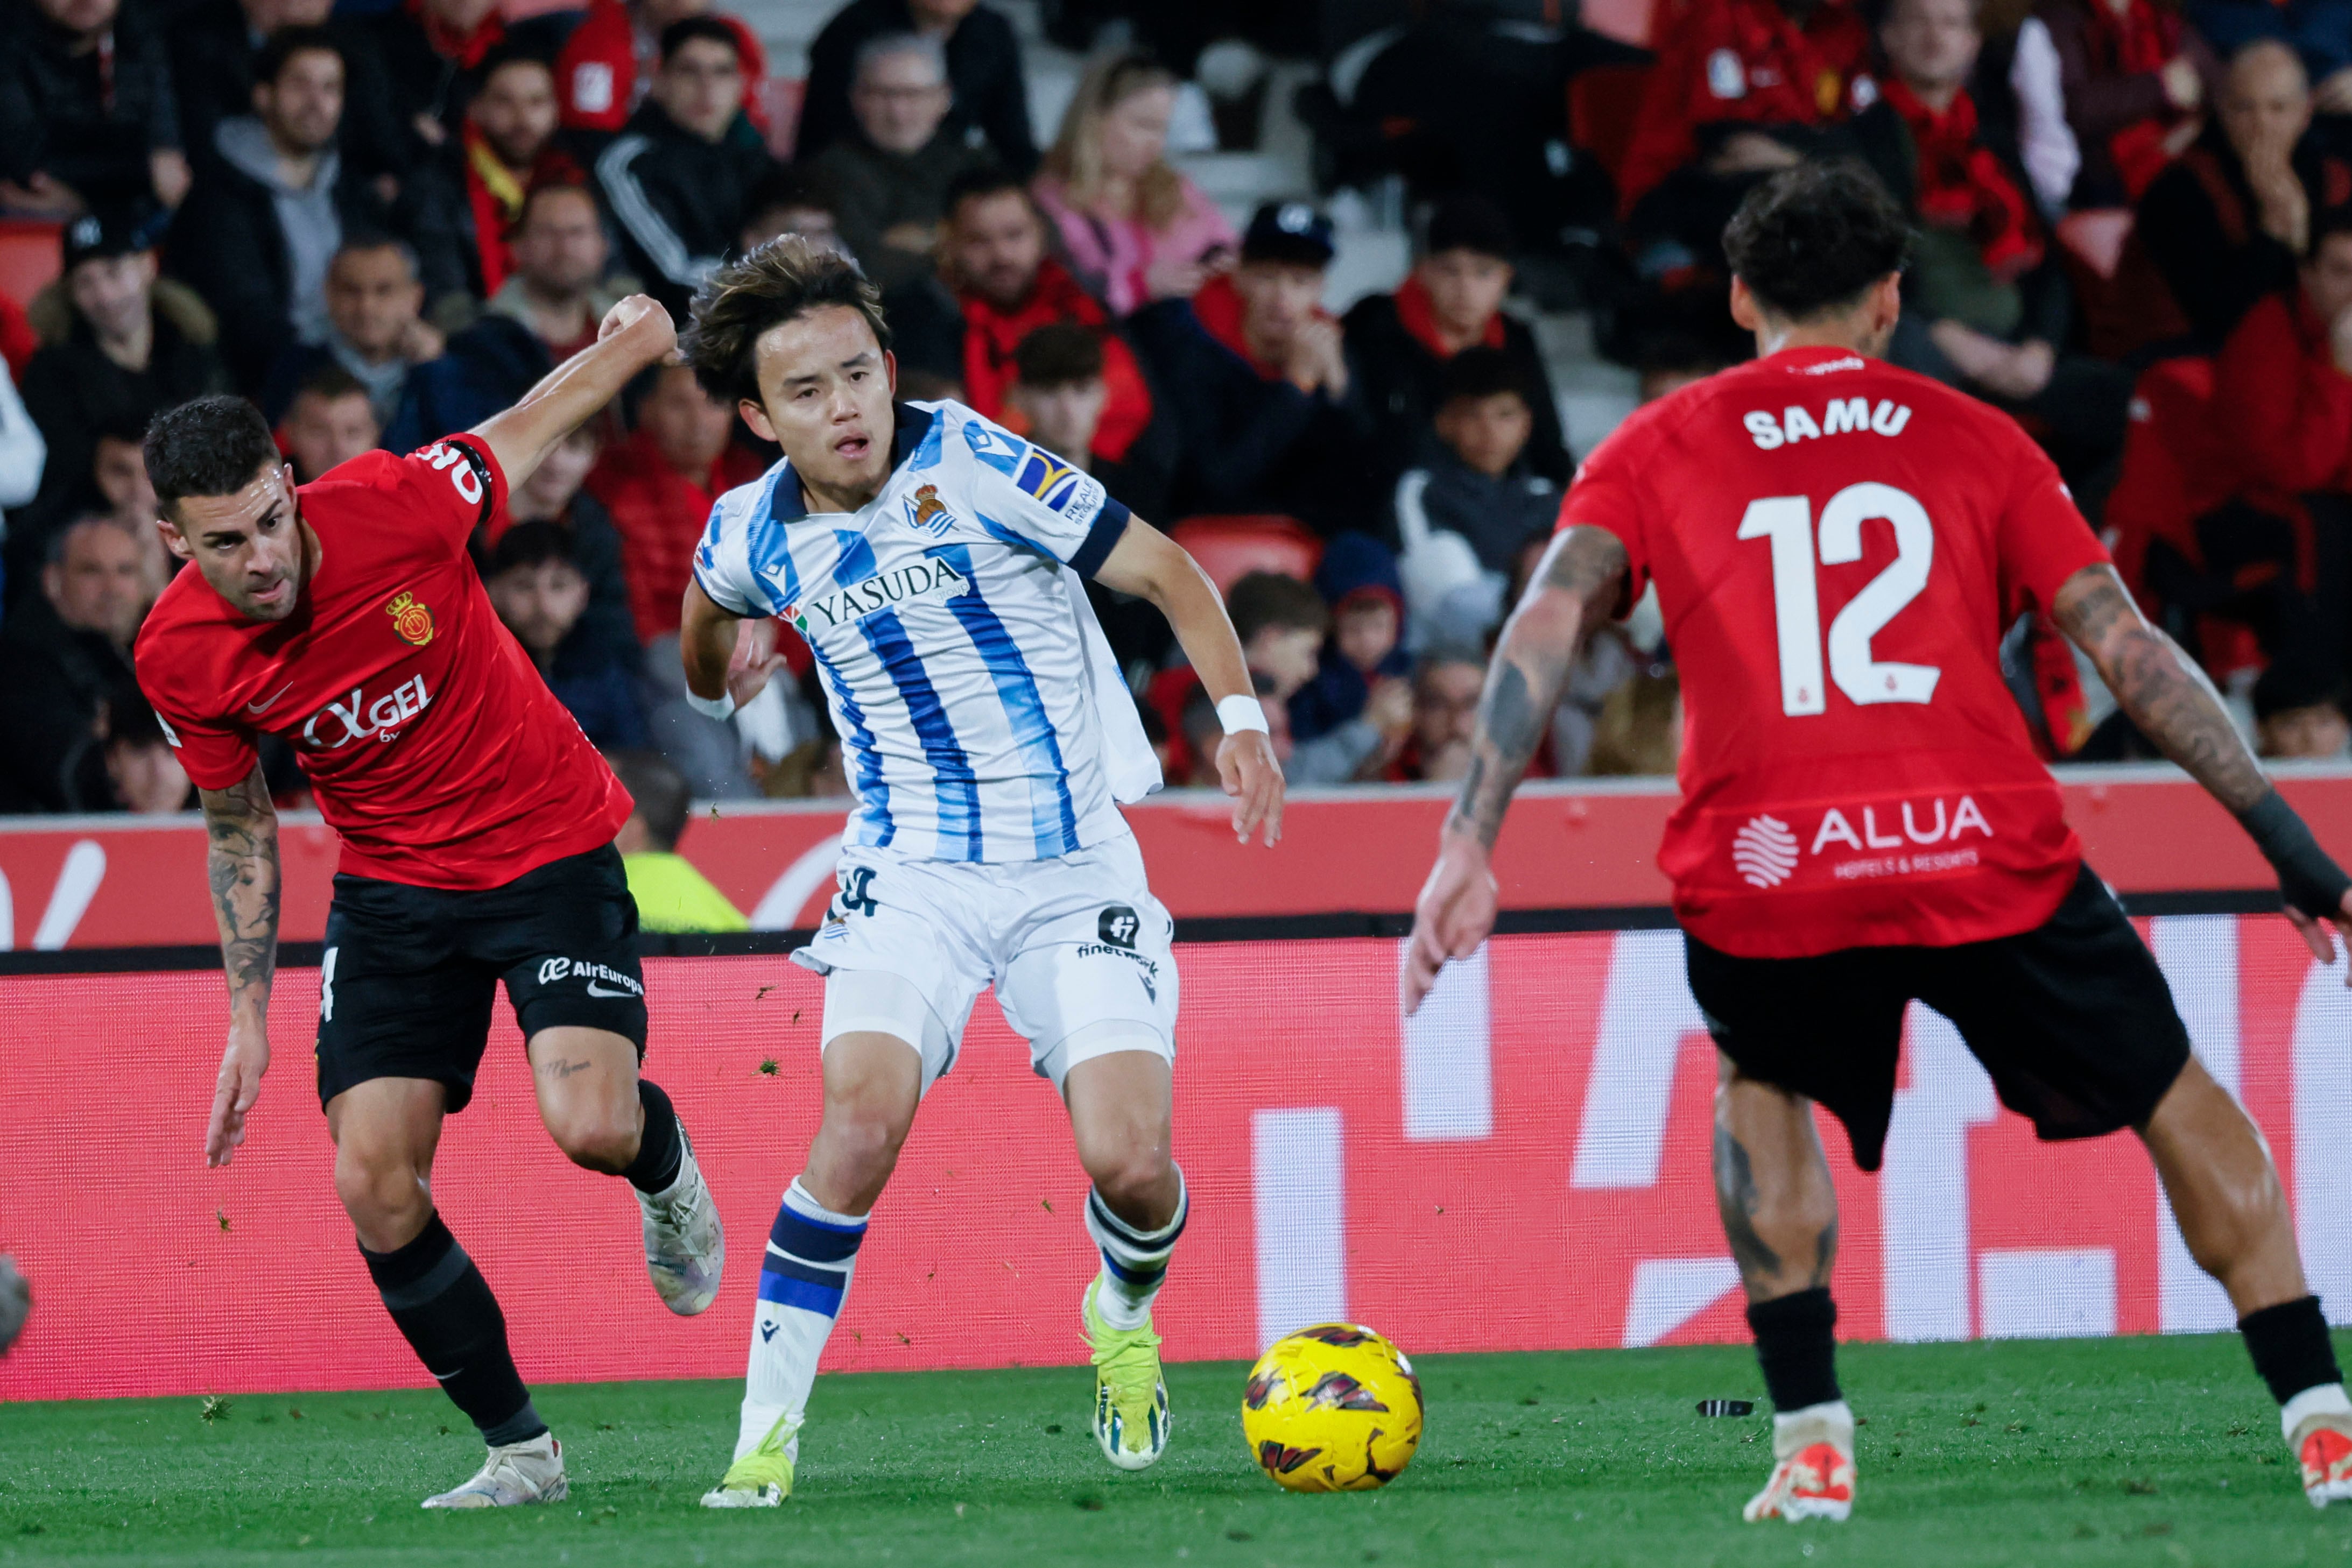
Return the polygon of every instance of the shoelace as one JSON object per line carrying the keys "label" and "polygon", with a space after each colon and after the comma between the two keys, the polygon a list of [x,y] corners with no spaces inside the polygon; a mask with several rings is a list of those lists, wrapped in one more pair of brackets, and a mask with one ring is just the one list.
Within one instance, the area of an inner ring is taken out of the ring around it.
{"label": "shoelace", "polygon": [[1157,1336],[1148,1335],[1126,1342],[1095,1362],[1110,1385],[1114,1406],[1129,1422],[1146,1422],[1156,1403],[1157,1387],[1156,1363]]}

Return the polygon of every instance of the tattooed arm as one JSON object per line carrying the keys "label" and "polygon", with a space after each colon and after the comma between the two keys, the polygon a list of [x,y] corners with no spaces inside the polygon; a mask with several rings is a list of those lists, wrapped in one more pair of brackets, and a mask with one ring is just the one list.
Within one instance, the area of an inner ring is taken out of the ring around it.
{"label": "tattooed arm", "polygon": [[230,997],[231,1021],[207,1130],[207,1165],[226,1166],[244,1137],[244,1118],[254,1103],[269,1061],[266,1012],[273,982],[279,920],[280,891],[278,822],[258,763],[243,783],[224,790],[200,790],[208,839],[207,867]]}
{"label": "tattooed arm", "polygon": [[2238,817],[2280,875],[2287,913],[2321,962],[2333,958],[2333,942],[2323,919],[2352,932],[2352,883],[2274,788],[2236,729],[2207,676],[2167,634],[2146,621],[2111,567],[2103,565],[2079,570],[2062,585],[2051,608],[2052,620],[2088,655],[2128,716],[2160,749]]}
{"label": "tattooed arm", "polygon": [[1488,860],[1510,800],[1559,704],[1570,668],[1591,632],[1610,616],[1624,583],[1628,556],[1617,538],[1601,528],[1575,527],[1554,538],[1527,593],[1505,626],[1482,695],[1469,770],[1442,833],[1439,857],[1419,898],[1404,983],[1407,1009],[1417,1009],[1446,959],[1469,956],[1493,928],[1496,892]]}

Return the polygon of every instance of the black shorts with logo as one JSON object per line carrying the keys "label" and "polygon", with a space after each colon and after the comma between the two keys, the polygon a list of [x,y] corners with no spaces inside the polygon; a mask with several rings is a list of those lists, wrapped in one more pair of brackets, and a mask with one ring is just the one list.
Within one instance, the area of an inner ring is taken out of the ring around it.
{"label": "black shorts with logo", "polygon": [[2156,960],[2100,880],[2085,866],[2060,907],[2040,926],[2017,936],[1948,947],[1860,947],[1794,959],[1742,959],[1686,938],[1688,981],[1717,1045],[1745,1075],[1820,1102],[1845,1124],[1860,1168],[1878,1169],[1892,1111],[1905,1006],[1915,998],[1950,1020],[1989,1073],[2003,1105],[2030,1118],[2045,1141],[2090,1137],[2144,1124],[2190,1058],[2189,1037]]}
{"label": "black shorts with logo", "polygon": [[487,1043],[495,989],[502,979],[525,1039],[551,1027],[582,1026],[623,1035],[644,1052],[648,1018],[635,943],[639,921],[618,852],[609,845],[543,865],[499,888],[467,891],[438,890],[338,873],[326,928],[317,1061],[321,1103],[361,1082],[387,1076],[435,1080],[447,1086],[446,1111],[463,1110]]}

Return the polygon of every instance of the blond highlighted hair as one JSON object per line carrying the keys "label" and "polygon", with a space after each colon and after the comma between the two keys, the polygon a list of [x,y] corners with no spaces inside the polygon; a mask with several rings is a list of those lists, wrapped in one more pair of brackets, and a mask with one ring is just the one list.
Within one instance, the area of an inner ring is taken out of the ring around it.
{"label": "blond highlighted hair", "polygon": [[[1055,141],[1043,160],[1043,172],[1065,186],[1070,204],[1081,210],[1093,210],[1105,193],[1102,150],[1102,120],[1119,104],[1142,92],[1177,86],[1174,75],[1142,53],[1121,53],[1099,60],[1086,72],[1064,116]],[[1162,155],[1137,182],[1135,215],[1150,228],[1164,229],[1185,210],[1186,198],[1181,177]]]}

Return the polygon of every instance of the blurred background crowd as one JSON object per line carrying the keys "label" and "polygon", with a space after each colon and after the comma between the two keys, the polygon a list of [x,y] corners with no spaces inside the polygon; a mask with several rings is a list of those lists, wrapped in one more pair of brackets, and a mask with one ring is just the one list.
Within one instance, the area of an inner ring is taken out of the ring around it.
{"label": "blurred background crowd", "polygon": [[[150,416],[195,393],[234,390],[259,403],[304,481],[373,446],[407,451],[509,404],[637,288],[678,311],[723,259],[791,231],[851,253],[886,294],[906,398],[957,397],[1081,465],[1193,550],[1227,595],[1295,785],[1442,782],[1462,772],[1489,645],[1541,549],[1577,459],[1632,409],[1752,352],[1728,317],[1720,229],[1748,188],[1800,159],[1859,158],[1915,215],[1919,235],[1893,360],[2002,407],[2049,449],[2146,604],[2201,657],[2270,756],[2344,756],[2352,533],[2352,0],[591,0],[584,10],[452,0],[6,0],[0,68],[0,811],[165,811],[193,800],[131,676],[130,643],[175,564],[157,538],[139,444]],[[674,367],[655,371],[549,461],[475,542],[495,608],[640,800],[646,853],[673,847],[690,800],[841,796],[847,785],[808,658],[787,632],[796,677],[723,724],[686,705],[674,643],[690,553],[716,498],[776,456]],[[1544,776],[1671,773],[1681,725],[1671,643],[1646,604],[1591,648],[1535,765]],[[1154,612],[1102,593],[1097,604],[1173,784],[1213,783],[1218,720]],[[2028,618],[2003,644],[2020,708],[2053,761],[2149,754],[2065,643]],[[299,803],[291,757],[270,754],[272,788]]]}

